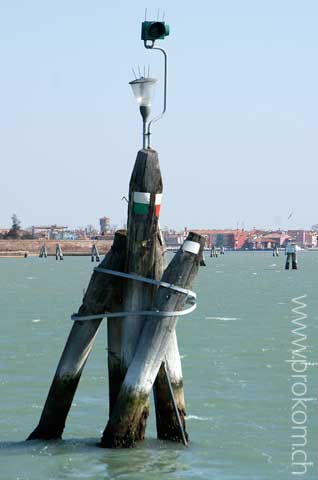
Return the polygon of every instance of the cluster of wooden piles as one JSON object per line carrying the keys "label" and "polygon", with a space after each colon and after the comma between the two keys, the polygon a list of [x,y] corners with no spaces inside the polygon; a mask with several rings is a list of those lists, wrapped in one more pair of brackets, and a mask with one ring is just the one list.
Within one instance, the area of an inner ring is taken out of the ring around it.
{"label": "cluster of wooden piles", "polygon": [[[162,193],[162,181],[157,153],[149,148],[138,152],[129,187],[128,221],[127,230],[117,231],[112,248],[92,275],[82,303],[77,313],[59,363],[38,425],[28,439],[48,439],[61,438],[68,413],[84,367],[103,317],[107,317],[109,390],[109,417],[99,445],[112,448],[130,447],[144,438],[147,418],[149,414],[149,397],[152,389],[154,395],[158,438],[186,443],[187,437],[185,422],[185,405],[181,364],[175,328],[179,312],[183,310],[202,258],[204,238],[197,234],[191,233],[165,270],[165,248],[158,223]],[[148,282],[144,278],[161,281],[160,285]],[[121,273],[128,274],[128,278],[123,277]]]}

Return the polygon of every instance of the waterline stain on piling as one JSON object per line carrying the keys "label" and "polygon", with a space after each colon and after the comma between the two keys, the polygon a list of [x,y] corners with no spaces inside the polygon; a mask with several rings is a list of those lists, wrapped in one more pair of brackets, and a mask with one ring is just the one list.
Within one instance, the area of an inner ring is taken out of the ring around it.
{"label": "waterline stain on piling", "polygon": [[[180,435],[180,429],[174,410],[174,406],[171,398],[170,397],[169,388],[162,370],[161,366],[154,385],[154,389],[156,392],[156,402],[160,402],[161,408],[156,410],[156,415],[157,435],[159,439],[174,441],[178,443],[182,443],[182,438]],[[182,380],[177,383],[171,382],[171,384],[181,421],[186,439],[188,442],[188,435],[186,431],[186,421],[185,423],[186,416],[183,388],[183,382]],[[170,422],[166,422],[168,418]]]}
{"label": "waterline stain on piling", "polygon": [[[133,448],[136,442],[143,439],[146,421],[149,414],[149,409],[144,406],[148,402],[149,396],[141,392],[137,394],[130,388],[123,389],[118,396],[111,418],[106,427],[99,446],[106,448]],[[140,438],[141,434],[142,429],[142,438]]]}
{"label": "waterline stain on piling", "polygon": [[50,418],[54,418],[54,422],[48,424],[47,420],[43,425],[40,419],[39,424],[26,440],[43,439],[61,439],[65,425],[65,420],[76,389],[80,379],[81,373],[80,373],[73,377],[67,376],[60,378],[55,378],[50,388],[49,397],[52,392],[49,404],[46,405],[46,415]]}

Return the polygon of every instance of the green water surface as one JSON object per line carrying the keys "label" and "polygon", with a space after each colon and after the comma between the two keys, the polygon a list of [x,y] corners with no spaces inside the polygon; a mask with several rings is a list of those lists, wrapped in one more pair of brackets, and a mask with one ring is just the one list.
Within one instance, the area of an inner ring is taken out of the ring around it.
{"label": "green water surface", "polygon": [[[46,396],[71,325],[70,314],[77,310],[94,266],[88,257],[67,257],[57,263],[54,258],[0,259],[0,480],[115,479],[148,479],[285,480],[293,478],[291,460],[292,444],[292,387],[296,380],[292,378],[291,364],[286,361],[291,358],[294,338],[292,320],[298,316],[291,310],[297,306],[291,299],[302,297],[306,338],[303,352],[309,364],[306,373],[307,397],[318,397],[317,351],[318,339],[318,252],[299,252],[299,270],[286,272],[283,268],[284,257],[275,258],[268,252],[228,252],[217,259],[206,258],[207,266],[201,268],[194,288],[198,294],[198,309],[191,315],[180,319],[177,330],[183,365],[190,443],[188,448],[168,442],[157,441],[153,408],[148,423],[146,440],[135,449],[123,450],[104,450],[95,446],[107,421],[108,412],[106,334],[106,321],[104,321],[82,377],[67,423],[63,441],[23,441],[37,424]],[[306,474],[297,478],[318,479],[317,457],[318,435],[317,400],[308,401],[306,414],[307,444],[303,449],[312,465]]]}

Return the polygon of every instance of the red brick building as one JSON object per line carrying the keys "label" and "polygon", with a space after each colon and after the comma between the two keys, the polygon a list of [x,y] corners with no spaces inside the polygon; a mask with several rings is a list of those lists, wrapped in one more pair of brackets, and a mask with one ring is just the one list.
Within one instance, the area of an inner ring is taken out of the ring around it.
{"label": "red brick building", "polygon": [[248,237],[248,232],[241,230],[235,229],[237,230],[225,229],[227,230],[209,229],[194,229],[195,232],[206,237],[206,247],[211,248],[212,246],[219,247],[224,247],[230,249],[241,249],[244,245]]}

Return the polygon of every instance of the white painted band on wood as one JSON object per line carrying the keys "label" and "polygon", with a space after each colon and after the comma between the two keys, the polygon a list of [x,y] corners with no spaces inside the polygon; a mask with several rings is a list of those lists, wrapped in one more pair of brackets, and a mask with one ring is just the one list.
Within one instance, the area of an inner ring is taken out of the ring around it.
{"label": "white painted band on wood", "polygon": [[156,193],[155,200],[155,205],[161,205],[162,197],[162,193],[158,193],[157,195]]}
{"label": "white painted band on wood", "polygon": [[134,192],[133,194],[133,198],[134,202],[139,203],[145,204],[149,204],[150,202],[150,193],[144,192]]}
{"label": "white painted band on wood", "polygon": [[200,249],[200,245],[199,243],[188,240],[186,240],[183,245],[182,248],[183,251],[189,252],[197,255]]}

